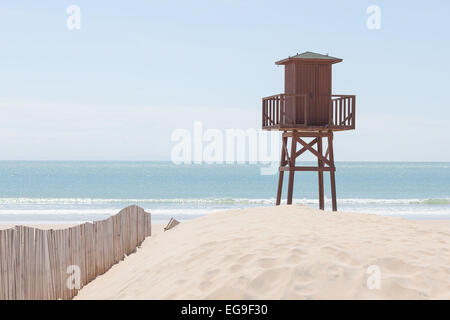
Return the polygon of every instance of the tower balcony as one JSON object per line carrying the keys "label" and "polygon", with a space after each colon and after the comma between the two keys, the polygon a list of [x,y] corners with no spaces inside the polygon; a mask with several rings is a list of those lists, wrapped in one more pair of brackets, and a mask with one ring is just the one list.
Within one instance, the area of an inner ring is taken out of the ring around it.
{"label": "tower balcony", "polygon": [[277,94],[262,99],[262,129],[267,130],[303,130],[308,131],[329,130],[336,131],[351,130],[355,129],[355,113],[356,95],[320,95],[288,94]]}

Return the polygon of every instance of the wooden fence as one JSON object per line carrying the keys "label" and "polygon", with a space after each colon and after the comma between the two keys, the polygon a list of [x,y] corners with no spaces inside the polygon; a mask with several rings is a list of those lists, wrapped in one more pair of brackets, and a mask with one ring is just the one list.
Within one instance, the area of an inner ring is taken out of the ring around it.
{"label": "wooden fence", "polygon": [[[44,230],[21,226],[0,231],[0,300],[10,299],[72,299],[82,287],[98,276],[104,273],[113,265],[134,251],[146,237],[151,235],[151,215],[138,206],[131,206],[122,210],[117,214],[105,220],[92,223],[87,223],[60,230]],[[76,289],[78,272],[80,288]]]}

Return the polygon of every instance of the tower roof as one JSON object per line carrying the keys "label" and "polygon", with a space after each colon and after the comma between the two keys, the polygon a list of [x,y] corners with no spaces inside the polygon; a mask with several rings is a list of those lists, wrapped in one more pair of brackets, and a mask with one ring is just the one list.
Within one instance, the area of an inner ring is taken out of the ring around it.
{"label": "tower roof", "polygon": [[330,55],[325,55],[312,52],[303,52],[305,53],[298,54],[294,56],[275,62],[275,64],[280,65],[286,64],[286,63],[295,61],[316,62],[324,62],[333,64],[335,63],[342,62],[343,60],[339,58],[328,56]]}

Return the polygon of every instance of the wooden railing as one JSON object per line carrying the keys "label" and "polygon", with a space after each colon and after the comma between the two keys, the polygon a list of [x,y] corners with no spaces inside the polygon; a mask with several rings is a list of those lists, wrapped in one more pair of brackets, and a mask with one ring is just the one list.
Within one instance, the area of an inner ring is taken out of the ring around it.
{"label": "wooden railing", "polygon": [[[277,95],[269,96],[262,99],[262,125],[263,129],[279,129],[283,127],[308,127],[308,122],[309,118],[308,113],[311,112],[308,108],[308,100],[306,95],[278,94]],[[328,123],[323,124],[319,127],[341,130],[355,129],[355,103],[356,97],[353,95],[332,95],[330,100],[329,109]]]}
{"label": "wooden railing", "polygon": [[[92,223],[86,223],[65,229],[55,230],[44,230],[30,227],[18,226],[10,229],[0,230],[0,300],[14,300],[71,299],[76,295],[79,289],[98,276],[102,274],[125,257],[135,251],[145,238],[151,235],[151,226],[150,213],[145,212],[141,207],[131,206],[122,210],[117,214],[105,220]],[[71,276],[79,277],[73,281]]]}
{"label": "wooden railing", "polygon": [[262,123],[263,127],[269,127],[279,125],[283,112],[280,110],[284,110],[285,106],[284,96],[283,94],[275,95],[263,98],[262,103]]}
{"label": "wooden railing", "polygon": [[355,103],[356,97],[353,95],[332,95],[330,104],[330,108],[329,127],[344,129],[355,129]]}
{"label": "wooden railing", "polygon": [[[297,112],[304,112],[304,119],[308,119],[308,114],[307,116],[308,109],[306,105],[306,95],[282,94],[278,94],[272,96],[266,97],[262,99],[262,120],[263,128],[267,128],[279,125],[287,125],[291,124],[295,126],[297,117]],[[295,108],[297,98],[303,98],[304,104],[303,110],[299,110],[299,108]],[[288,105],[291,106],[291,109],[288,108]]]}

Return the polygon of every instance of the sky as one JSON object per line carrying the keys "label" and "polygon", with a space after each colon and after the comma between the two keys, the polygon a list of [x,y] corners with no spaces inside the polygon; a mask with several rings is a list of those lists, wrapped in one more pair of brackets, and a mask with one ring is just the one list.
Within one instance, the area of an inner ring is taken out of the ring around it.
{"label": "sky", "polygon": [[[2,0],[0,4],[0,160],[170,160],[172,146],[171,135],[177,128],[192,130],[194,121],[201,121],[204,128],[224,130],[230,128],[259,129],[261,125],[261,97],[283,92],[284,69],[273,62],[301,52],[311,51],[339,57],[345,61],[333,66],[333,93],[338,94],[355,94],[357,98],[356,130],[335,134],[335,160],[340,161],[450,161],[450,137],[448,130],[450,115],[449,83],[450,23],[448,17],[450,2],[445,0],[415,1],[358,0],[332,1],[191,0],[111,1],[92,0],[48,1]],[[69,29],[67,7],[77,5],[81,10],[80,29]],[[369,29],[367,7],[377,5],[380,9],[380,29]]]}

